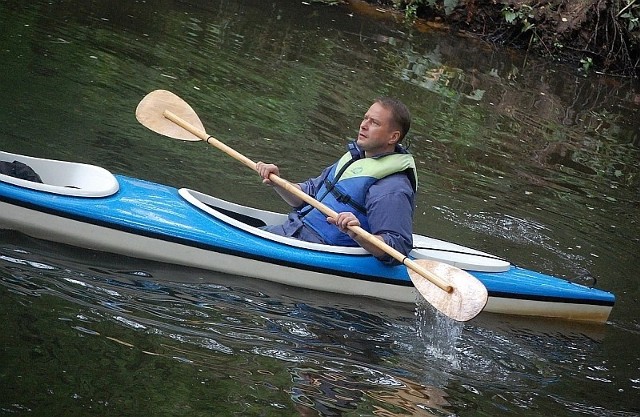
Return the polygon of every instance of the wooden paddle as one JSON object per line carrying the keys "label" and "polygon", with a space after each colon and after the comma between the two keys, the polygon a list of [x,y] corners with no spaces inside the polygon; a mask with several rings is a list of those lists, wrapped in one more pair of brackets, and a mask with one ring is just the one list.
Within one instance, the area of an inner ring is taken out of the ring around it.
{"label": "wooden paddle", "polygon": [[[481,282],[463,270],[444,263],[428,260],[412,260],[358,226],[351,226],[350,230],[365,239],[409,268],[409,275],[415,287],[426,300],[445,315],[457,321],[467,321],[479,314],[485,306],[488,297],[487,290]],[[206,133],[202,123],[191,106],[175,94],[165,90],[156,90],[145,96],[136,109],[136,116],[140,123],[159,134],[186,141],[204,141],[224,152],[256,172],[256,163],[213,137]],[[337,213],[279,176],[271,174],[270,179],[272,183],[288,191],[319,210],[328,217],[336,217]]]}

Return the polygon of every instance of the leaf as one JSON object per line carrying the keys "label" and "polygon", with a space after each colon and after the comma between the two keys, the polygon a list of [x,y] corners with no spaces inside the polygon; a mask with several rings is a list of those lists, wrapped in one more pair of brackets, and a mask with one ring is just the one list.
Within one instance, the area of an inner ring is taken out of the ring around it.
{"label": "leaf", "polygon": [[444,2],[445,14],[448,15],[454,10],[456,6],[458,6],[459,1],[457,0],[444,0]]}

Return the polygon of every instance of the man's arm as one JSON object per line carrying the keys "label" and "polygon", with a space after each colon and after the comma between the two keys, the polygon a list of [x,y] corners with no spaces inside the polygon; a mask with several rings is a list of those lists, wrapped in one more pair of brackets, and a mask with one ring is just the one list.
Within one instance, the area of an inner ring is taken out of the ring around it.
{"label": "man's arm", "polygon": [[[282,199],[293,208],[299,208],[307,204],[304,200],[277,186],[270,181],[269,177],[272,173],[279,176],[279,168],[273,164],[268,164],[260,161],[256,163],[256,168],[258,172],[263,179],[263,183],[274,187],[275,190]],[[309,179],[302,183],[292,183],[292,185],[303,191],[306,194],[316,199],[317,191],[325,180],[332,166],[329,166],[316,178]]]}
{"label": "man's arm", "polygon": [[[327,217],[328,222],[336,225],[342,232],[346,233],[359,245],[374,256],[380,259],[386,258],[388,255],[382,250],[375,245],[349,229],[350,226],[360,226],[360,223],[353,213],[349,212],[338,213],[337,217],[333,218]],[[383,236],[373,234],[373,237],[386,243]]]}
{"label": "man's arm", "polygon": [[[371,214],[369,218],[369,225],[373,234],[380,237],[386,244],[395,249],[406,256],[413,249],[413,213],[414,201],[413,194],[400,192],[387,195],[385,202],[382,206],[371,210]],[[395,259],[385,253],[377,258],[386,263],[393,264],[397,263]]]}
{"label": "man's arm", "polygon": [[[256,163],[256,169],[258,173],[262,178],[263,183],[271,186],[275,186],[274,188],[278,195],[288,204],[292,207],[298,207],[304,204],[304,201],[297,196],[280,187],[274,185],[269,178],[271,174],[278,176],[280,175],[278,166],[260,161]],[[301,189],[300,185],[293,183],[291,184],[299,189]]]}
{"label": "man's arm", "polygon": [[[374,236],[405,255],[411,251],[412,247],[414,195],[411,185],[405,175],[386,177],[372,186],[368,192],[366,205],[369,225],[371,232]],[[353,213],[346,212],[340,214],[335,220],[327,219],[332,223],[336,224],[342,231],[346,233],[361,246],[382,261],[389,264],[397,263],[397,261],[378,248],[367,241],[360,238],[348,229],[348,226],[360,226],[359,222]]]}

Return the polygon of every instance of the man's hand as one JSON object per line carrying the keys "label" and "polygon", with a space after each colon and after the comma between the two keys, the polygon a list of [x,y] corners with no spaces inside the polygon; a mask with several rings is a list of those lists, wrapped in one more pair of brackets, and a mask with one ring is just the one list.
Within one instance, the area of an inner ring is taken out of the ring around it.
{"label": "man's hand", "polygon": [[[279,177],[280,175],[278,166],[260,161],[256,163],[256,170],[261,177],[264,184],[271,186],[275,186],[274,189],[283,200],[292,207],[298,207],[304,204],[304,200],[294,194],[275,184],[269,178],[271,174],[273,174]],[[301,189],[300,184],[290,184],[294,187]]]}
{"label": "man's hand", "polygon": [[256,163],[256,169],[258,173],[262,178],[262,183],[269,185],[273,185],[269,178],[271,174],[280,175],[278,166],[271,164],[265,163],[260,161]]}
{"label": "man's hand", "polygon": [[341,212],[335,217],[328,217],[327,221],[335,225],[344,233],[346,233],[353,239],[355,238],[356,234],[349,229],[349,226],[360,226],[360,222],[354,214],[350,212]]}
{"label": "man's hand", "polygon": [[[362,247],[373,255],[379,258],[385,256],[386,252],[363,237],[357,234],[349,229],[350,226],[361,226],[360,222],[354,214],[350,212],[341,212],[335,217],[328,217],[327,221],[337,226],[342,232],[346,233],[356,242]],[[371,235],[376,239],[380,240],[384,243],[382,236],[376,235]]]}

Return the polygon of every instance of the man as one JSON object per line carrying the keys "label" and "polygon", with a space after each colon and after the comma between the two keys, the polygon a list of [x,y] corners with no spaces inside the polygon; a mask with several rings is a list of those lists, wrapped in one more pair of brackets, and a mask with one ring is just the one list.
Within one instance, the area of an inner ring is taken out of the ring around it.
{"label": "man", "polygon": [[[318,243],[349,246],[361,246],[385,263],[394,264],[395,260],[378,248],[349,230],[348,226],[359,226],[405,255],[412,249],[412,227],[415,193],[417,189],[417,175],[413,158],[400,144],[410,128],[411,116],[406,106],[397,99],[383,97],[375,100],[364,116],[361,123],[357,140],[349,145],[349,151],[336,163],[328,167],[317,177],[294,185],[339,213],[336,218],[327,218],[318,210],[306,204],[298,197],[279,187],[274,188],[282,198],[295,209],[284,224],[264,228],[273,233]],[[277,165],[257,162],[257,170],[265,184],[271,185],[270,174],[280,175]]]}

